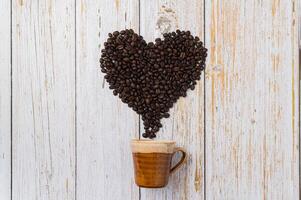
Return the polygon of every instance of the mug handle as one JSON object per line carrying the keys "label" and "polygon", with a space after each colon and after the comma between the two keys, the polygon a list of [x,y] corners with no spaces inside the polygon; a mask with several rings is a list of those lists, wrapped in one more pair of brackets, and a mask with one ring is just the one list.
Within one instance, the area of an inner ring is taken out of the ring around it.
{"label": "mug handle", "polygon": [[187,158],[187,154],[185,150],[184,149],[180,147],[176,147],[174,153],[173,151],[173,156],[174,156],[176,152],[181,152],[182,154],[182,156],[180,160],[175,166],[171,168],[170,172],[171,174],[173,173],[178,169],[185,163]]}

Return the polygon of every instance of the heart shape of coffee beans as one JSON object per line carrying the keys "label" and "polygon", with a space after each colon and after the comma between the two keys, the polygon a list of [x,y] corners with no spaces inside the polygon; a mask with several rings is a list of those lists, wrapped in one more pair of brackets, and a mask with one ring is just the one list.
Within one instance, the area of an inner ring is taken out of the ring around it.
{"label": "heart shape of coffee beans", "polygon": [[146,41],[132,30],[127,30],[117,31],[110,33],[108,38],[104,45],[104,50],[102,48],[100,62],[102,72],[106,74],[104,77],[109,84],[109,88],[113,90],[113,94],[119,96],[123,102],[128,104],[133,110],[142,116],[145,131],[142,137],[149,138],[154,138],[162,125],[160,121],[163,117],[169,117],[168,112],[173,105],[181,96],[185,97],[188,89],[194,90],[196,83],[200,78],[201,72],[205,67],[205,61],[207,54],[207,50],[199,39],[200,38],[192,36],[190,32],[177,30],[176,32],[163,34],[164,39],[157,38],[154,42],[146,43]]}

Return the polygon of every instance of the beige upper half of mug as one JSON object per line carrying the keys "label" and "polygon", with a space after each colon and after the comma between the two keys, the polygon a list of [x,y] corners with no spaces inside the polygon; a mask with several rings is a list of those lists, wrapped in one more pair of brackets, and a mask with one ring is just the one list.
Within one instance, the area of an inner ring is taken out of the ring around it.
{"label": "beige upper half of mug", "polygon": [[171,140],[148,140],[144,139],[138,140],[139,139],[135,139],[131,141],[131,148],[133,153],[166,153],[170,154],[174,152],[176,142]]}

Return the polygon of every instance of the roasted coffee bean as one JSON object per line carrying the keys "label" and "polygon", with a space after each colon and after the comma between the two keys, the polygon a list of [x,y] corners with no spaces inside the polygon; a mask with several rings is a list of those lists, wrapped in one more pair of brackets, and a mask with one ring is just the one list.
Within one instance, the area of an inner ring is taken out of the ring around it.
{"label": "roasted coffee bean", "polygon": [[122,102],[126,103],[136,112],[141,115],[145,132],[141,135],[146,138],[155,138],[157,133],[162,126],[161,119],[170,117],[169,110],[180,97],[186,97],[188,89],[194,90],[197,82],[200,78],[201,73],[205,68],[205,61],[207,54],[207,50],[203,45],[199,38],[191,35],[190,31],[184,31],[176,30],[175,32],[162,34],[164,39],[157,38],[154,42],[146,43],[142,36],[137,35],[132,29],[125,29],[127,30],[117,31],[108,34],[108,38],[104,45],[104,49],[101,50],[101,56],[100,60],[101,70],[105,75],[104,77],[109,84],[109,89],[113,89],[113,94],[120,97]]}
{"label": "roasted coffee bean", "polygon": [[163,115],[161,115],[165,118],[167,118],[171,115],[168,113],[163,113]]}

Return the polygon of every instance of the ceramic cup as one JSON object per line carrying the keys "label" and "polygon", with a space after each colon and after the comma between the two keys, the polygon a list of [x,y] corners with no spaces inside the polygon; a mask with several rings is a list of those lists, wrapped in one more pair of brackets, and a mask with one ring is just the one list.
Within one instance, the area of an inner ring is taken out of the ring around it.
{"label": "ceramic cup", "polygon": [[[141,187],[152,188],[159,188],[163,187],[167,185],[170,174],[174,173],[177,169],[185,163],[187,155],[185,150],[179,147],[175,147],[175,141],[159,140],[138,140],[134,139],[136,140],[132,140],[131,145],[134,167],[135,181],[137,185]],[[171,166],[172,158],[176,152],[181,152],[182,156],[179,162],[175,166]]]}

